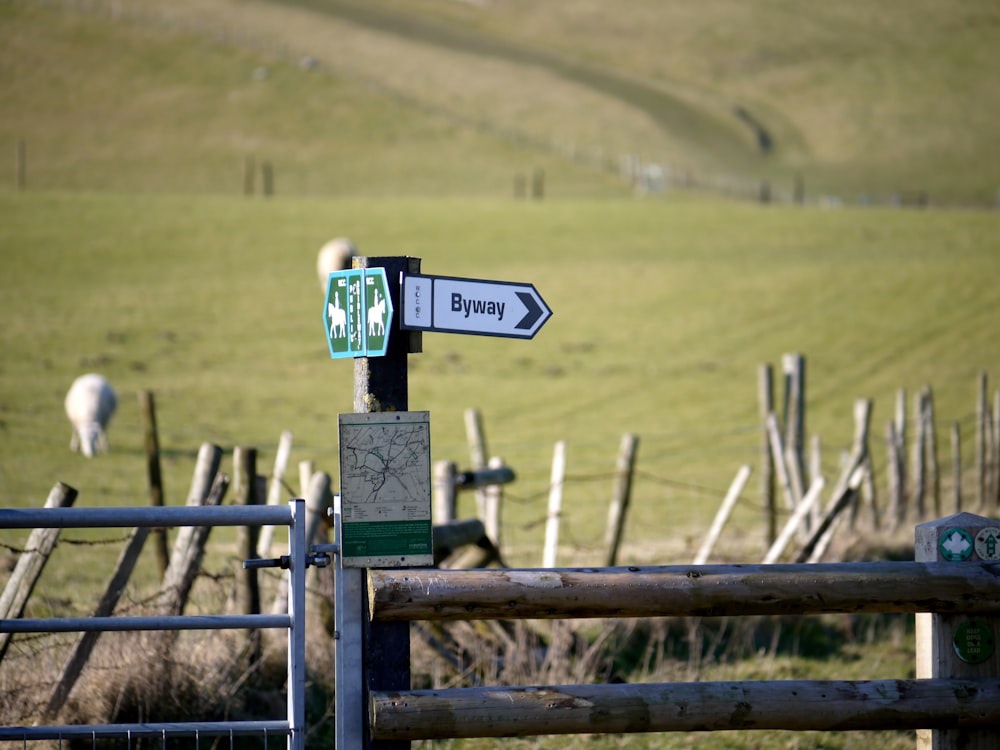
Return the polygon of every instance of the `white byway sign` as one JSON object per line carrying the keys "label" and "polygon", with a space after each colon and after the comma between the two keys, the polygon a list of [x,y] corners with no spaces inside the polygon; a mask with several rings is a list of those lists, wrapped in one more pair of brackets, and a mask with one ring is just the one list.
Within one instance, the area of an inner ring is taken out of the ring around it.
{"label": "white byway sign", "polygon": [[524,283],[422,275],[404,275],[402,281],[402,306],[401,329],[444,332],[531,339],[551,316],[552,312],[532,285]]}

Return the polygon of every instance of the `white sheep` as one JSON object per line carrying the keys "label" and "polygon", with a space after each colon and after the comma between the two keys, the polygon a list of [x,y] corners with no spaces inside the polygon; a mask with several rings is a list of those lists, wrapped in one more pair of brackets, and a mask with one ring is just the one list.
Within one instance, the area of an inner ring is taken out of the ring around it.
{"label": "white sheep", "polygon": [[65,399],[65,409],[73,429],[70,447],[73,451],[81,450],[85,457],[93,457],[98,450],[109,451],[109,445],[106,429],[117,407],[117,397],[111,386],[103,376],[91,373],[78,377],[73,383]]}
{"label": "white sheep", "polygon": [[317,270],[321,288],[326,293],[329,274],[335,271],[350,269],[352,265],[352,258],[358,254],[357,249],[350,239],[339,237],[329,241],[319,251],[317,262]]}

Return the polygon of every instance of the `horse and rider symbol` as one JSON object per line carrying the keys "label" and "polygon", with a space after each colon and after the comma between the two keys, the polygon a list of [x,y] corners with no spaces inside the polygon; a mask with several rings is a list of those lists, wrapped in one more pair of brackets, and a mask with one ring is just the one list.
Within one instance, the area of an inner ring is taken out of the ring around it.
{"label": "horse and rider symbol", "polygon": [[[385,322],[386,302],[385,298],[380,296],[377,289],[373,293],[374,304],[368,308],[367,318],[368,328],[368,336],[385,336]],[[340,306],[340,297],[335,295],[333,303],[328,303],[328,318],[330,322],[329,334],[330,338],[342,338],[347,336],[347,310]]]}

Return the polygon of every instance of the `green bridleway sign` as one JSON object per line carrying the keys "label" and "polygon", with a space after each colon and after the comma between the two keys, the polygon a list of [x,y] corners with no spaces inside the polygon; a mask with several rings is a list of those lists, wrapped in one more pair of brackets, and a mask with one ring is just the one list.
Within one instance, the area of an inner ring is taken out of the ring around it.
{"label": "green bridleway sign", "polygon": [[394,312],[384,269],[379,267],[334,272],[329,275],[323,318],[331,358],[366,357],[384,356],[388,346],[389,330]]}

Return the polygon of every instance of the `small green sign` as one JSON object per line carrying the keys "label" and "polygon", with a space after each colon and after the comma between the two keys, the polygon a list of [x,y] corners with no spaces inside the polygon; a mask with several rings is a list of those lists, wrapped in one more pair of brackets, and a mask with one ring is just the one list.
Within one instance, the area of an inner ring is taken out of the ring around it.
{"label": "small green sign", "polygon": [[364,357],[385,356],[387,349],[393,310],[385,270],[379,267],[338,271],[330,274],[323,313],[323,320],[331,358]]}
{"label": "small green sign", "polygon": [[971,534],[963,528],[953,527],[944,531],[939,538],[939,553],[943,561],[967,561],[975,548]]}
{"label": "small green sign", "polygon": [[973,619],[961,623],[956,629],[953,641],[956,654],[964,663],[977,664],[985,662],[993,656],[995,649],[995,638],[991,624],[985,620]]}

